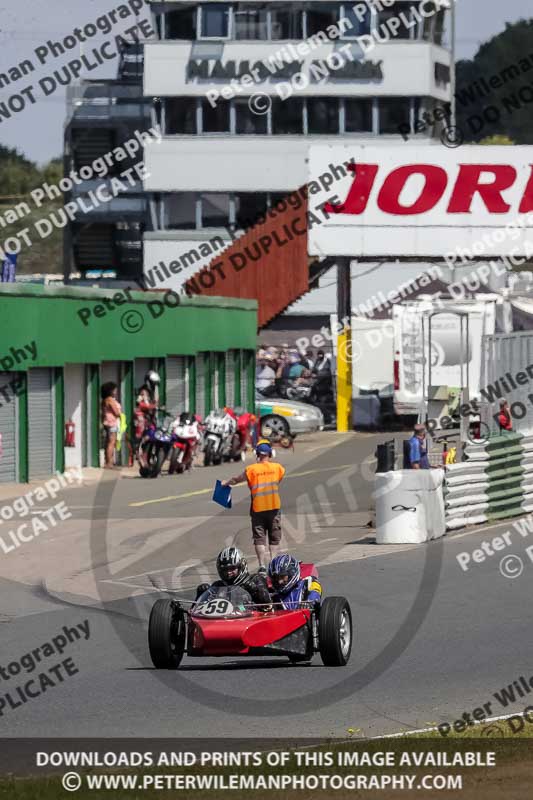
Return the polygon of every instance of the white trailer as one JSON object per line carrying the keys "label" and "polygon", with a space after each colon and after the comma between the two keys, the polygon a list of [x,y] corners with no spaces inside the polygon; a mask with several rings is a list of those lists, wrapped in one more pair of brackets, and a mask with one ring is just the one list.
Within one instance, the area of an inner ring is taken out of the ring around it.
{"label": "white trailer", "polygon": [[[378,392],[381,399],[392,403],[395,416],[424,418],[429,414],[428,401],[429,396],[442,398],[442,413],[446,415],[446,401],[449,392],[468,389],[468,399],[480,398],[482,341],[484,336],[495,334],[496,330],[512,332],[512,317],[510,303],[499,294],[483,293],[470,300],[458,301],[430,297],[399,303],[393,306],[391,319],[375,319],[364,317],[352,317],[352,382],[353,398],[372,391]],[[336,329],[336,315],[331,316],[332,330]]]}

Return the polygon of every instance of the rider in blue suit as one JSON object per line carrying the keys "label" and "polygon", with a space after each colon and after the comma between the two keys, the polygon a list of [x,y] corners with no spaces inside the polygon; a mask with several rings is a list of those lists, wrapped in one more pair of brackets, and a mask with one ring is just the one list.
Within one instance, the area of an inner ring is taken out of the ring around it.
{"label": "rider in blue suit", "polygon": [[322,588],[316,577],[301,578],[300,563],[295,557],[287,554],[282,554],[273,558],[269,565],[268,572],[273,588],[273,602],[281,603],[285,609],[292,609],[297,608],[301,602],[320,603],[322,595]]}

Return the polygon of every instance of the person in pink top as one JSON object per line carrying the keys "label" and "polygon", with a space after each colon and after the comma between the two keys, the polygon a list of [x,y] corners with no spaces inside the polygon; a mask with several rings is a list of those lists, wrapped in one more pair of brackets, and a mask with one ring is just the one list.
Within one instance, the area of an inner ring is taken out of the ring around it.
{"label": "person in pink top", "polygon": [[120,404],[117,399],[118,389],[117,385],[111,381],[103,385],[101,391],[101,418],[105,433],[105,463],[104,468],[110,469],[114,469],[114,457],[117,440],[117,436],[120,428],[120,420],[122,409]]}

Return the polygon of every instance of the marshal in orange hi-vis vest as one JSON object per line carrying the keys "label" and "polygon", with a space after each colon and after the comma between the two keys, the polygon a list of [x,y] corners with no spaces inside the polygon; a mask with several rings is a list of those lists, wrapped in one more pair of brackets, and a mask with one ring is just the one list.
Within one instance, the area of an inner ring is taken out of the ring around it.
{"label": "marshal in orange hi-vis vest", "polygon": [[250,489],[252,500],[252,512],[260,512],[280,509],[281,503],[279,492],[279,483],[282,479],[285,473],[285,468],[278,463],[266,462],[249,465],[245,470],[247,482]]}

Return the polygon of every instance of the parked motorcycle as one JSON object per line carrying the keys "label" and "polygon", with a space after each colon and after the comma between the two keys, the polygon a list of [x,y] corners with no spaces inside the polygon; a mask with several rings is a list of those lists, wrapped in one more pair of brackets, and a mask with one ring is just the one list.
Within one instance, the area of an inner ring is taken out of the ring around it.
{"label": "parked motorcycle", "polygon": [[235,412],[237,429],[233,436],[230,458],[235,461],[245,460],[247,449],[253,447],[253,439],[255,427],[257,421],[257,417],[249,412],[241,413],[239,409]]}
{"label": "parked motorcycle", "polygon": [[310,402],[311,395],[313,387],[309,385],[299,384],[295,384],[287,386],[286,391],[286,399],[293,400],[303,402]]}
{"label": "parked motorcycle", "polygon": [[224,409],[218,409],[212,412],[205,418],[204,449],[204,466],[209,466],[212,464],[218,465],[225,459],[229,459],[231,455],[233,439],[237,429],[237,424],[235,418]]}
{"label": "parked motorcycle", "polygon": [[144,478],[156,478],[161,472],[164,463],[170,452],[173,441],[173,435],[170,429],[173,416],[160,409],[156,414],[156,422],[152,424],[145,430],[138,449],[138,459],[140,467],[139,472],[140,476]]}
{"label": "parked motorcycle", "polygon": [[200,434],[198,428],[198,424],[192,415],[184,412],[174,422],[172,426],[173,440],[170,456],[169,469],[169,474],[177,473],[181,474],[192,469],[193,460],[200,438]]}

